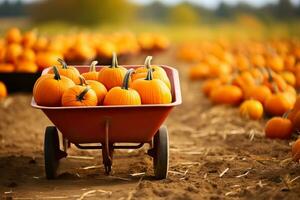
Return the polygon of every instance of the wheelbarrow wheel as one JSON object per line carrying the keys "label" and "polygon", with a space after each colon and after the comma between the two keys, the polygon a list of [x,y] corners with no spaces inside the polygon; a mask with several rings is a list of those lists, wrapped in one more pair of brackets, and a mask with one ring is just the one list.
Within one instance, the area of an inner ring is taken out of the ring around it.
{"label": "wheelbarrow wheel", "polygon": [[154,152],[153,159],[154,170],[155,178],[159,180],[161,179],[165,179],[166,178],[168,173],[169,157],[169,144],[168,131],[166,126],[162,126],[155,135],[154,137],[153,144],[153,148]]}
{"label": "wheelbarrow wheel", "polygon": [[57,129],[53,126],[48,126],[46,129],[45,133],[44,144],[44,154],[45,168],[46,178],[49,179],[55,179],[57,172],[57,171],[59,164],[59,151],[60,153],[59,144],[59,138]]}

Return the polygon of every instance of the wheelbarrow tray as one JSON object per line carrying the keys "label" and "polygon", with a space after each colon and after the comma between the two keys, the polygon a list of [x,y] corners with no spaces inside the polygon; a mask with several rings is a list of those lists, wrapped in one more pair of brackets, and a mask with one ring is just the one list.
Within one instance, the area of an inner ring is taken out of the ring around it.
{"label": "wheelbarrow tray", "polygon": [[[33,98],[31,104],[33,108],[41,109],[52,122],[59,130],[66,139],[72,143],[76,144],[95,143],[103,143],[105,139],[106,124],[108,123],[109,133],[109,141],[112,143],[145,143],[150,142],[174,106],[181,104],[181,94],[178,73],[176,69],[162,65],[170,80],[172,88],[172,103],[168,104],[150,104],[134,106],[102,106],[80,107],[47,107],[37,105]],[[81,73],[89,71],[89,66],[75,66]],[[134,66],[125,66],[127,69],[141,67],[136,65]],[[104,66],[97,66],[97,71]],[[47,73],[48,69],[43,70],[43,74]]]}

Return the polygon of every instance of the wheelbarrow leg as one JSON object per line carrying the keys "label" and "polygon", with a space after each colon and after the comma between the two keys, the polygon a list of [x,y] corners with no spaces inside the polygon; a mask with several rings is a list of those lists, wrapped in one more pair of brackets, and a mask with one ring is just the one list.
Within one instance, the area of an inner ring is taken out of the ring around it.
{"label": "wheelbarrow leg", "polygon": [[105,139],[103,144],[102,145],[102,152],[103,162],[106,174],[109,175],[111,171],[112,162],[113,150],[113,144],[109,143],[109,120],[107,119],[105,123]]}

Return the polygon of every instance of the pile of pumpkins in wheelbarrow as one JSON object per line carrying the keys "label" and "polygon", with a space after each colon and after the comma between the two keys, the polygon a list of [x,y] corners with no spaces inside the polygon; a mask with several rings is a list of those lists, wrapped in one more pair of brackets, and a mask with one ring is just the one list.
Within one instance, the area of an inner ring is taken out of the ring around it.
{"label": "pile of pumpkins in wheelbarrow", "polygon": [[[63,59],[58,59],[60,65],[47,68],[36,82],[33,89],[33,95],[32,106],[42,110],[55,126],[46,127],[44,148],[46,178],[51,179],[56,177],[59,160],[67,155],[67,151],[71,143],[81,149],[102,149],[103,162],[107,175],[111,172],[113,149],[135,149],[140,148],[145,144],[150,144],[148,155],[153,156],[154,172],[156,179],[162,179],[167,177],[169,152],[168,133],[167,128],[161,125],[167,117],[172,108],[181,103],[181,98],[178,73],[174,68],[163,65],[151,65],[151,56],[146,57],[144,65],[119,66],[115,52],[110,66],[96,66],[97,62],[93,61],[90,66],[69,66]],[[57,128],[61,132],[64,150],[61,150]],[[127,145],[133,143],[136,145]]]}

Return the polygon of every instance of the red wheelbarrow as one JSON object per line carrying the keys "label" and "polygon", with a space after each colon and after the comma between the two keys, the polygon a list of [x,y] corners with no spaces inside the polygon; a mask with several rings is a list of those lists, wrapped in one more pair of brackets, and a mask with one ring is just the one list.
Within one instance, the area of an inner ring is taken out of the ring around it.
{"label": "red wheelbarrow", "polygon": [[[153,104],[134,106],[105,106],[83,107],[50,107],[38,106],[33,98],[30,106],[42,110],[55,126],[48,126],[45,131],[44,146],[44,154],[46,178],[51,179],[55,178],[60,159],[67,157],[67,150],[72,142],[78,149],[102,149],[103,162],[106,174],[110,174],[111,170],[114,149],[136,149],[141,148],[144,144],[149,143],[150,147],[147,154],[153,158],[154,175],[158,179],[162,179],[167,178],[169,158],[169,146],[168,131],[166,126],[161,126],[174,106],[181,104],[182,101],[178,73],[176,69],[166,66],[162,66],[165,70],[170,80],[172,87],[172,103],[168,104]],[[77,66],[76,68],[82,73],[89,70],[89,66]],[[61,151],[58,130],[62,133],[63,149]],[[127,68],[136,68],[141,66],[124,66]],[[49,68],[43,71],[43,74],[48,72]],[[98,71],[102,66],[97,66]]]}

